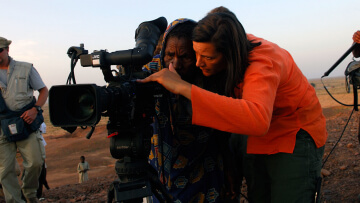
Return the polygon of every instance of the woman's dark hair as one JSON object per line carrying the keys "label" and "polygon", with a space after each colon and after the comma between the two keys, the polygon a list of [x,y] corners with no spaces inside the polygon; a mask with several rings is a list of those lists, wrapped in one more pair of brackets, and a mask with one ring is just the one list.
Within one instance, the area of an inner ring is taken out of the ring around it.
{"label": "woman's dark hair", "polygon": [[255,46],[259,46],[262,42],[254,43],[247,39],[246,33],[243,27],[234,14],[224,7],[220,7],[212,10],[209,14],[199,21],[193,32],[192,40],[196,42],[209,42],[213,44],[218,52],[222,53],[226,62],[226,73],[225,95],[235,97],[234,90],[243,80],[246,69],[249,65],[249,54]]}
{"label": "woman's dark hair", "polygon": [[226,13],[231,14],[235,16],[235,14],[225,7],[221,6],[218,6],[220,7],[217,7],[211,10],[208,14],[217,13]]}
{"label": "woman's dark hair", "polygon": [[168,39],[171,37],[183,38],[191,40],[192,38],[192,32],[196,25],[197,25],[195,21],[188,21],[184,22],[175,26],[168,34],[166,37]]}

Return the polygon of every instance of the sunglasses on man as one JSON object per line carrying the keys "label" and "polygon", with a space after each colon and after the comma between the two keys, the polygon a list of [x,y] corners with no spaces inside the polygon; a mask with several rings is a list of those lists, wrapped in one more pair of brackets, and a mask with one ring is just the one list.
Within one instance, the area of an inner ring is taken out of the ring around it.
{"label": "sunglasses on man", "polygon": [[0,53],[2,53],[5,48],[0,48]]}

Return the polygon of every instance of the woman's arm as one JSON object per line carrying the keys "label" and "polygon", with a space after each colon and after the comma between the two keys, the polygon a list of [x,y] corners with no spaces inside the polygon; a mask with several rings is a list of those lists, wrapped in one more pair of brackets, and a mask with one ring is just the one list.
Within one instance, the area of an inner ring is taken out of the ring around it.
{"label": "woman's arm", "polygon": [[261,71],[254,71],[248,69],[245,77],[242,89],[243,90],[241,99],[228,97],[220,95],[207,91],[195,86],[192,87],[192,108],[193,112],[192,123],[198,125],[214,128],[223,131],[239,134],[245,134],[251,136],[264,136],[268,131],[272,117],[276,93],[279,83],[279,76],[269,67],[263,66]]}
{"label": "woman's arm", "polygon": [[144,79],[140,80],[137,82],[144,83],[153,81],[157,82],[163,86],[169,91],[175,94],[178,94],[183,96],[191,100],[191,84],[181,79],[181,78],[177,73],[165,68],[160,71],[155,73]]}

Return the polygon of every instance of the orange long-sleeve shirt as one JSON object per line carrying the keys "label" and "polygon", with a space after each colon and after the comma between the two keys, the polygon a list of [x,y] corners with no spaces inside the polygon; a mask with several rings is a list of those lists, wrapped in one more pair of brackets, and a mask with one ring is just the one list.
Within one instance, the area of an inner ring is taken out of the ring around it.
{"label": "orange long-sleeve shirt", "polygon": [[193,85],[191,91],[191,96],[193,113],[192,120],[193,124],[205,126],[224,131],[240,134],[248,135],[247,152],[255,154],[272,154],[281,152],[292,153],[295,146],[296,134],[300,128],[306,130],[313,138],[317,147],[322,147],[325,143],[327,138],[326,121],[314,89],[310,84],[297,66],[289,53],[275,44],[249,34],[248,35],[249,40],[261,41],[261,45],[254,48],[249,57],[250,61],[250,65],[246,71],[244,81],[235,89],[236,99],[219,95],[205,90]]}

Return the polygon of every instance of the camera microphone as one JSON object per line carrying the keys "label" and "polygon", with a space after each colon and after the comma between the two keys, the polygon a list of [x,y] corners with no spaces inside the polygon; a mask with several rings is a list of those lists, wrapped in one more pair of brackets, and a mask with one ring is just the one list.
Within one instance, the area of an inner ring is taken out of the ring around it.
{"label": "camera microphone", "polygon": [[161,34],[165,32],[167,25],[167,21],[165,17],[160,17],[156,19],[151,21],[145,21],[139,25],[135,32],[135,38],[136,44],[135,48],[127,50],[117,51],[109,53],[103,50],[97,51],[91,54],[80,55],[81,65],[85,67],[88,66],[98,67],[110,65],[121,65],[125,66],[129,65],[136,66],[143,65],[151,61],[154,52]]}

